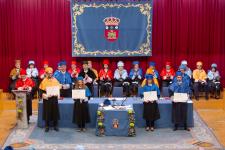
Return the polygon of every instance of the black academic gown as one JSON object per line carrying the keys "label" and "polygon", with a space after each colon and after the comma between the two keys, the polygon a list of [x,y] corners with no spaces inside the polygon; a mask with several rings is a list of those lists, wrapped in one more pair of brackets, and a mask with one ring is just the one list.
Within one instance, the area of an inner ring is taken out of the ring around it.
{"label": "black academic gown", "polygon": [[[60,118],[59,112],[58,101],[58,97],[56,96],[54,96],[50,98],[47,99],[49,100],[43,99],[43,117],[42,115],[43,120],[45,120],[47,122],[53,121],[55,122],[59,120]],[[45,91],[41,90],[42,93],[45,93]]]}
{"label": "black academic gown", "polygon": [[80,77],[81,75],[84,79],[86,74],[91,78],[92,78],[92,83],[86,83],[86,85],[89,89],[92,95],[93,95],[93,82],[96,78],[96,76],[94,72],[90,69],[89,68],[87,72],[84,72],[83,68],[79,74]]}

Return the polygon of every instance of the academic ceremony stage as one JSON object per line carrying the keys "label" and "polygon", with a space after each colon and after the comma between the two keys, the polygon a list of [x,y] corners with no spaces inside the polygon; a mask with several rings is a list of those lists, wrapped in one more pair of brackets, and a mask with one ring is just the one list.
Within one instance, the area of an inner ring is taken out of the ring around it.
{"label": "academic ceremony stage", "polygon": [[225,0],[0,0],[0,150],[225,150],[225,48]]}

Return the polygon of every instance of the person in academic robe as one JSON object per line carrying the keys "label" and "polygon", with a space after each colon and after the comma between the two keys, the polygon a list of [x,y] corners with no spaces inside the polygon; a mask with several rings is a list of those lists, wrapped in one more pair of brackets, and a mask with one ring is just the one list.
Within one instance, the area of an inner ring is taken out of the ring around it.
{"label": "person in academic robe", "polygon": [[108,59],[104,59],[103,62],[103,69],[100,70],[99,75],[99,79],[100,91],[100,95],[103,96],[109,97],[111,95],[112,87],[112,81],[113,77],[112,70],[109,69],[109,61]]}
{"label": "person in academic robe", "polygon": [[9,88],[10,91],[15,89],[15,85],[16,81],[20,78],[20,71],[22,70],[21,65],[21,60],[15,60],[15,64],[14,68],[10,71],[10,75],[9,75],[11,82]]}
{"label": "person in academic robe", "polygon": [[58,62],[57,66],[57,70],[53,73],[53,75],[55,78],[60,75],[61,70],[62,72],[61,62],[62,61]]}
{"label": "person in academic robe", "polygon": [[[183,125],[185,130],[189,131],[190,130],[187,126],[187,102],[172,102],[172,121],[174,124],[174,131],[176,131],[178,129],[179,125]],[[179,71],[177,72],[176,73],[176,78],[177,78],[169,87],[169,93],[171,97],[175,94],[173,93],[187,93],[189,95],[191,94],[191,90],[190,87],[187,82],[186,82],[182,79],[183,77],[183,73]]]}
{"label": "person in academic robe", "polygon": [[73,116],[73,123],[77,124],[78,128],[79,128],[78,131],[85,131],[85,124],[90,122],[90,118],[88,104],[88,99],[90,98],[91,94],[90,90],[89,89],[83,82],[84,78],[80,76],[77,79],[77,80],[73,89],[78,89],[83,90],[81,89],[85,90],[86,99],[74,99],[74,103]]}
{"label": "person in academic robe", "polygon": [[83,69],[80,71],[79,76],[82,76],[84,79],[84,83],[89,89],[91,93],[92,96],[93,94],[93,82],[95,81],[96,77],[95,73],[88,67],[88,63],[87,61],[83,61]]}
{"label": "person in academic robe", "polygon": [[213,63],[211,66],[211,70],[209,70],[207,75],[209,80],[208,81],[208,85],[210,93],[212,94],[211,97],[216,97],[214,98],[219,99],[220,97],[220,91],[221,87],[220,82],[220,74],[217,68],[217,64]]}
{"label": "person in academic robe", "polygon": [[60,130],[58,128],[58,120],[60,119],[58,103],[58,95],[54,95],[48,96],[46,92],[47,87],[59,86],[60,89],[61,87],[61,85],[56,78],[53,77],[53,70],[51,67],[47,67],[45,70],[45,77],[42,81],[39,86],[40,91],[43,101],[43,114],[42,118],[45,122],[45,132],[47,132],[49,131],[50,123],[53,122],[54,130],[56,131]]}
{"label": "person in academic robe", "polygon": [[141,68],[139,66],[139,61],[134,61],[133,64],[133,68],[130,70],[129,77],[131,81],[131,91],[133,96],[137,96],[138,92],[138,88],[141,83],[142,78],[143,74],[143,72]]}
{"label": "person in academic robe", "polygon": [[204,90],[205,94],[205,97],[207,101],[208,99],[208,88],[207,79],[207,75],[204,69],[203,68],[203,63],[200,61],[199,61],[196,63],[197,69],[196,68],[193,72],[193,78],[194,82],[193,86],[195,99],[198,100],[199,100],[199,90]]}
{"label": "person in academic robe", "polygon": [[188,66],[188,64],[186,60],[182,60],[181,62],[182,63],[180,64],[185,66],[185,74],[187,74],[190,78],[191,80],[192,76],[192,71],[191,70]]}
{"label": "person in academic robe", "polygon": [[73,83],[75,83],[78,76],[80,72],[80,68],[77,67],[77,62],[75,61],[71,61],[71,68],[67,71],[70,73]]}
{"label": "person in academic robe", "polygon": [[[150,131],[148,130],[154,131],[154,122],[160,118],[160,114],[158,106],[157,100],[152,102],[150,101],[145,101],[143,102],[144,106],[143,117],[146,121],[146,131]],[[143,95],[144,92],[156,91],[157,93],[158,99],[160,96],[160,91],[157,85],[154,84],[153,79],[153,75],[151,74],[147,74],[146,77],[146,82],[147,82],[145,86],[143,87],[142,88],[142,94],[141,94],[143,98],[144,93]]]}
{"label": "person in academic robe", "polygon": [[62,67],[60,69],[62,70],[57,70],[59,71],[55,72],[54,76],[59,82],[62,86],[62,88],[60,90],[60,96],[63,97],[71,97],[72,95],[72,90],[71,92],[72,86],[72,80],[70,75],[67,71],[66,68],[67,70],[67,65],[66,61],[62,60],[64,61],[61,61],[59,65]]}
{"label": "person in academic robe", "polygon": [[48,61],[44,60],[46,61],[43,61],[43,67],[41,70],[40,68],[39,75],[40,80],[43,80],[46,76],[46,72],[45,71],[48,66],[49,68],[49,64]]}
{"label": "person in academic robe", "polygon": [[126,69],[124,69],[124,63],[121,61],[120,60],[117,64],[117,67],[119,67],[115,70],[114,75],[114,81],[115,79],[114,86],[117,87],[123,87],[123,92],[125,96],[129,96],[130,94],[130,84],[128,78],[128,74]]}
{"label": "person in academic robe", "polygon": [[[178,71],[180,71],[182,74],[182,79],[184,82],[188,82],[187,83],[190,87],[191,89],[191,85],[192,83],[190,78],[185,72],[185,70],[186,66],[184,65],[180,65]],[[177,81],[176,74],[174,78],[173,77],[173,82],[176,82]]]}
{"label": "person in academic robe", "polygon": [[172,68],[171,63],[172,62],[166,62],[165,67],[164,69],[163,67],[163,69],[160,74],[160,75],[162,79],[162,87],[168,87],[171,83],[171,82],[173,79],[175,75],[174,69]]}
{"label": "person in academic robe", "polygon": [[95,85],[99,84],[97,83],[98,79],[98,71],[97,70],[93,68],[92,61],[88,60],[90,61],[86,61],[88,62],[88,68],[93,71],[96,77],[94,81],[93,82],[94,86]]}
{"label": "person in academic robe", "polygon": [[[156,63],[152,61],[150,63],[149,61],[149,66],[146,71],[146,76],[148,74],[152,74],[153,76],[153,80],[155,85],[156,84],[159,88],[159,81],[158,81],[160,78],[158,71],[156,69]],[[141,87],[145,86],[146,82],[146,80],[145,78],[142,82],[141,86],[143,86]]]}
{"label": "person in academic robe", "polygon": [[30,117],[32,114],[32,90],[35,86],[35,83],[31,78],[27,77],[26,71],[25,70],[21,70],[20,73],[21,78],[20,78],[16,81],[15,88],[18,90],[28,90],[26,99],[26,103],[27,107],[26,105],[27,113],[27,120],[29,124]]}

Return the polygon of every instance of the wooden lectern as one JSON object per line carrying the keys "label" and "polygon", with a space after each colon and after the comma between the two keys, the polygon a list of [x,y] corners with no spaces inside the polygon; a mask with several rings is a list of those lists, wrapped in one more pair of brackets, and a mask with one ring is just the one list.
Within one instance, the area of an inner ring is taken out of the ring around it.
{"label": "wooden lectern", "polygon": [[27,99],[27,93],[30,91],[26,90],[12,90],[12,91],[16,96],[16,111],[17,123],[17,127],[21,129],[26,128],[28,128],[27,108],[26,104],[27,106],[26,100],[27,102],[26,97]]}

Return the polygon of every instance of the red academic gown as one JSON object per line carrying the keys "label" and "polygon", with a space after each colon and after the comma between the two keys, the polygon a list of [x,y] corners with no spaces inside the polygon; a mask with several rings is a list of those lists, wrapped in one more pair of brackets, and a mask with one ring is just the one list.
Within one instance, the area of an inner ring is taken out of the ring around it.
{"label": "red academic gown", "polygon": [[[169,77],[173,76],[174,77],[175,76],[175,72],[173,68],[169,68],[171,69],[168,71],[164,68],[161,72],[160,75],[163,81],[164,80],[168,80],[163,78],[165,77],[163,76],[169,76]],[[171,80],[170,78],[169,80]]]}
{"label": "red academic gown", "polygon": [[113,79],[113,75],[111,70],[109,70],[106,72],[103,70],[105,69],[101,69],[99,73],[99,78],[103,77],[103,80],[108,80],[107,75],[110,79],[111,81]]}
{"label": "red academic gown", "polygon": [[[24,91],[27,87],[32,87],[32,89],[35,85],[35,82],[30,78],[26,78],[26,79],[24,82],[22,79],[18,79],[16,82],[16,86],[15,86],[17,90],[19,87],[23,87]],[[32,94],[30,93],[27,94],[27,100],[26,98],[27,102],[27,113],[28,123],[29,121],[29,116],[33,115],[32,114]]]}

